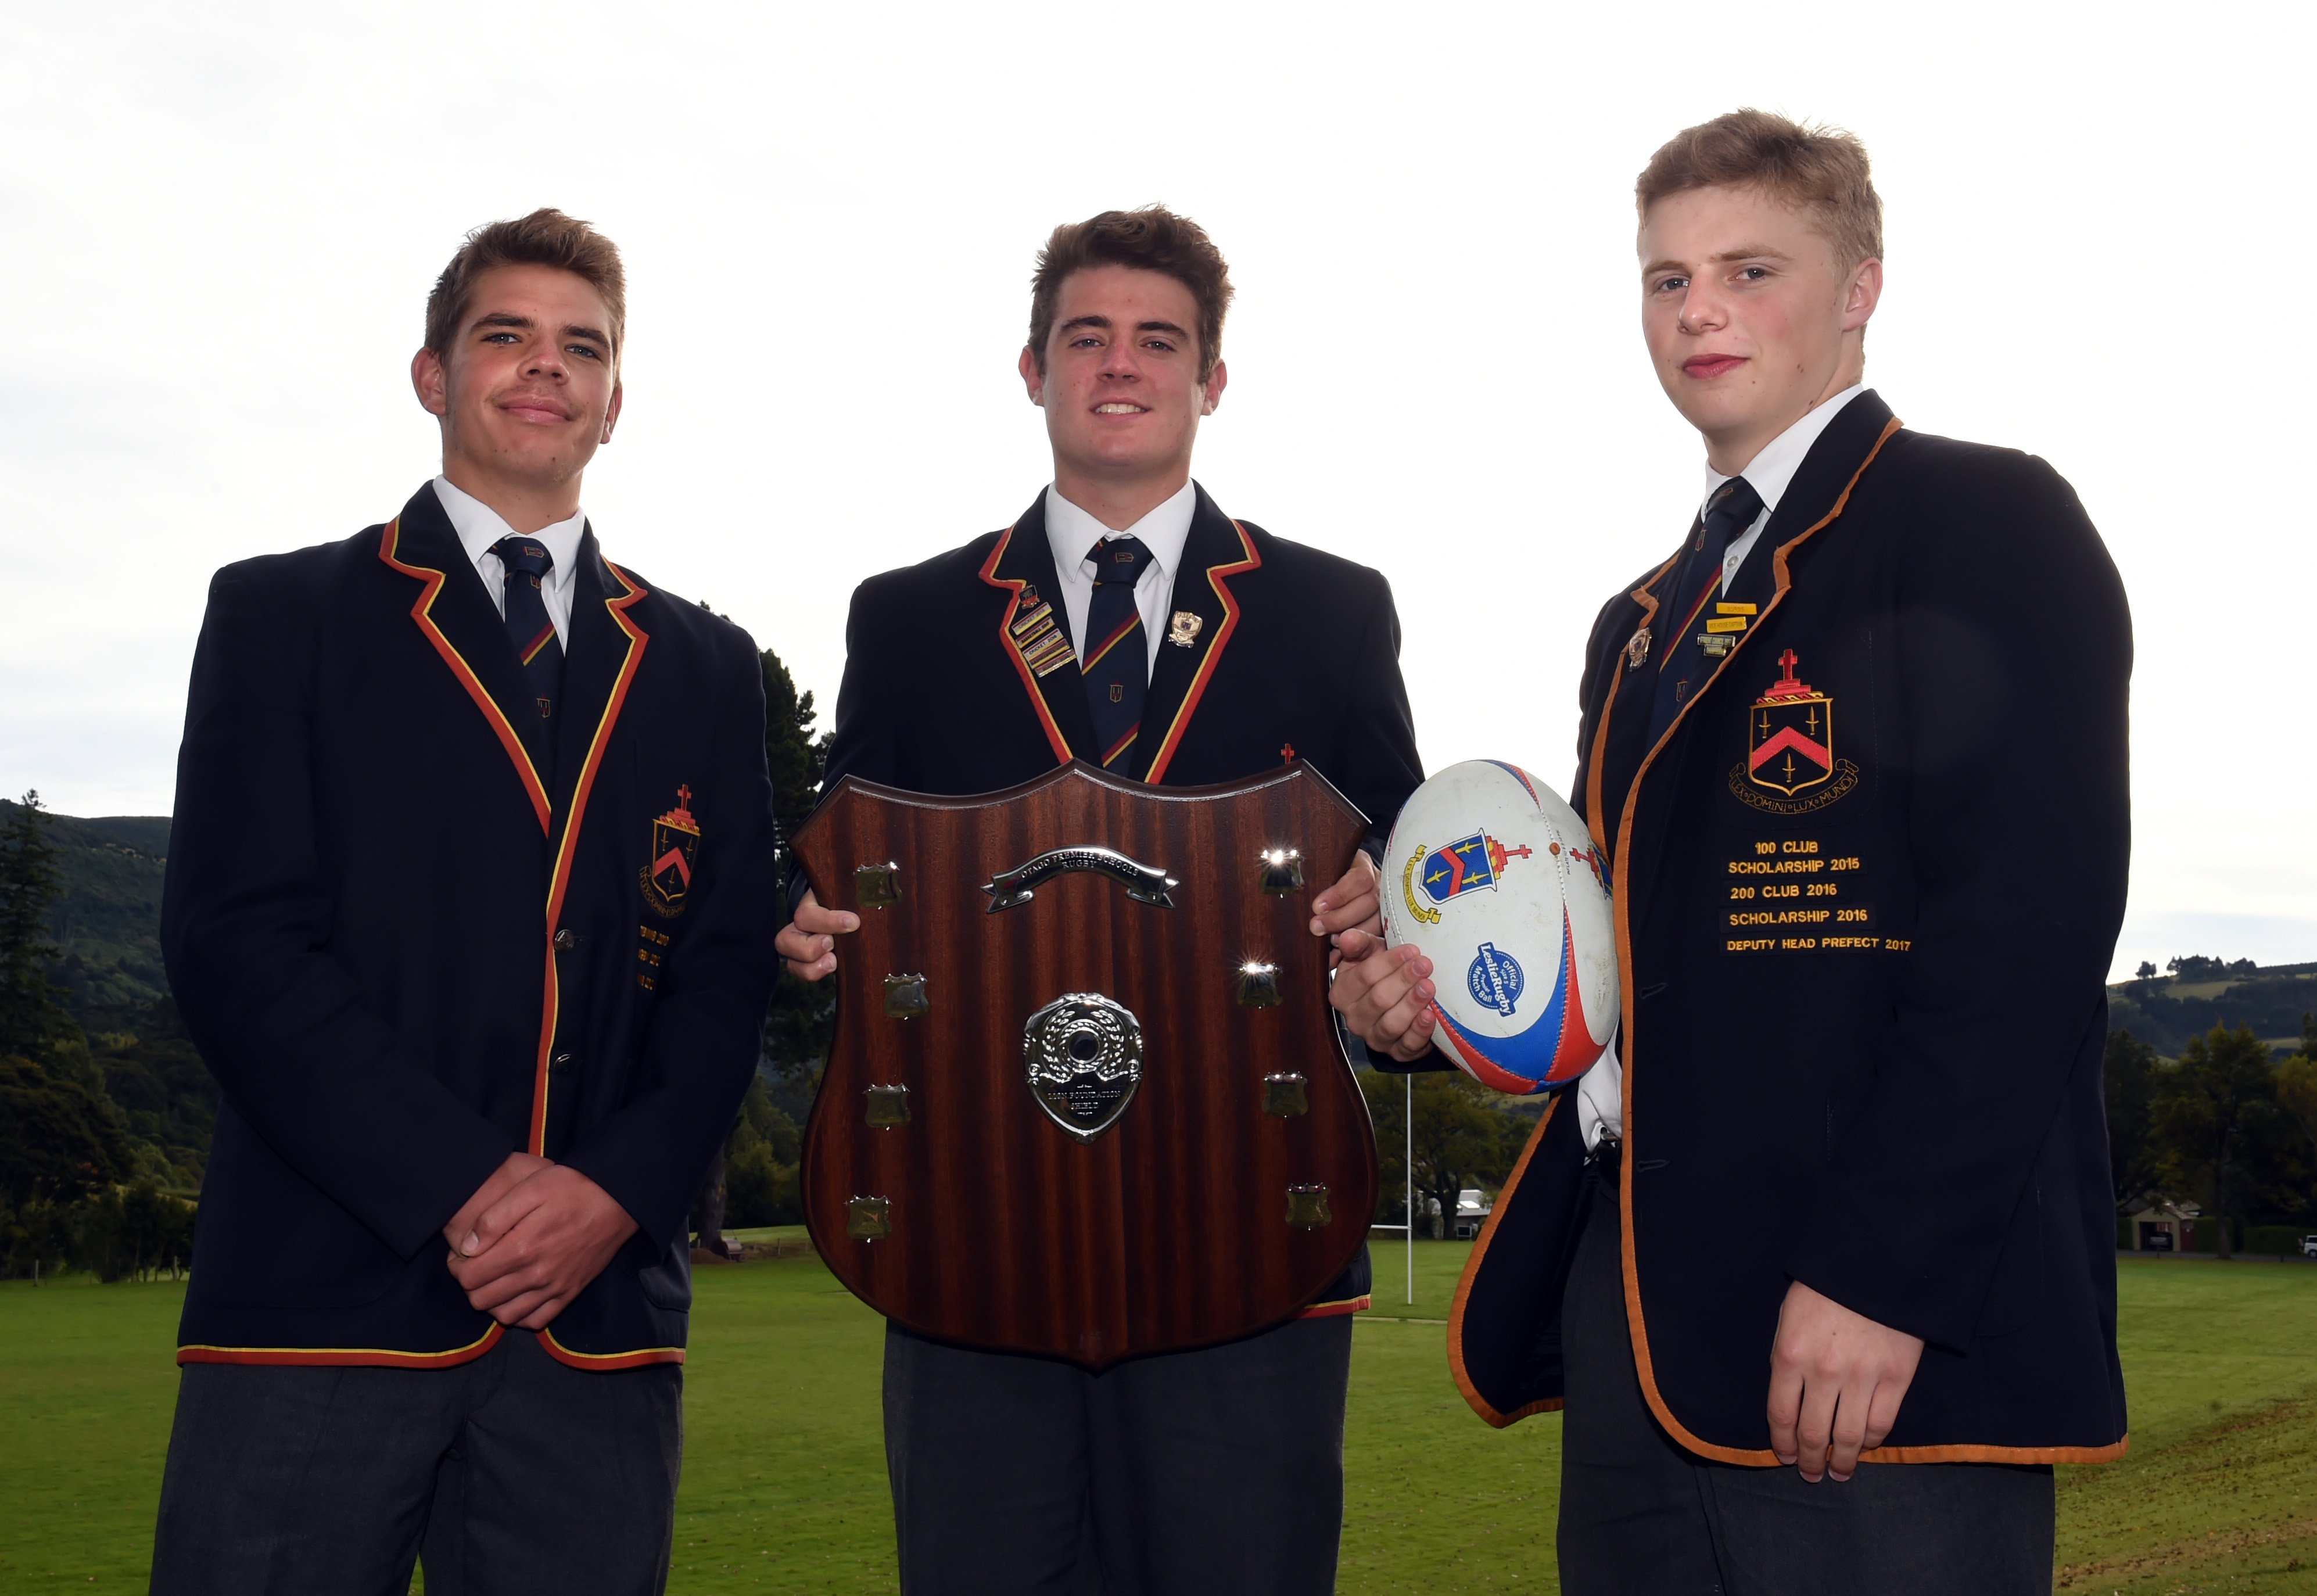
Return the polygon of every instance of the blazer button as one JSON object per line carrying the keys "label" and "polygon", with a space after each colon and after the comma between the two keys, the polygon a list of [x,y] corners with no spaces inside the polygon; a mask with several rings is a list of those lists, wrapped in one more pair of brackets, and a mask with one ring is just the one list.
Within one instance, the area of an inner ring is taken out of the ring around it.
{"label": "blazer button", "polygon": [[559,928],[553,935],[551,940],[554,949],[559,953],[567,953],[576,947],[578,938],[569,928]]}
{"label": "blazer button", "polygon": [[568,1052],[555,1054],[550,1061],[550,1074],[559,1076],[572,1074],[575,1067],[574,1055]]}

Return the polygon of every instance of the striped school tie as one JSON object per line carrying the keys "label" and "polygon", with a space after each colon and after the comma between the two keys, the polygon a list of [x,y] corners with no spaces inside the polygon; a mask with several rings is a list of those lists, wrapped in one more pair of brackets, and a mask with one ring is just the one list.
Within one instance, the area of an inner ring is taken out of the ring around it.
{"label": "striped school tie", "polygon": [[565,655],[545,605],[542,583],[553,566],[552,557],[542,543],[532,538],[512,536],[495,542],[490,550],[501,561],[505,573],[505,620],[541,716],[542,731],[552,727]]}
{"label": "striped school tie", "polygon": [[1087,556],[1096,566],[1096,582],[1087,618],[1088,642],[1080,665],[1103,767],[1132,775],[1146,689],[1149,660],[1148,641],[1135,598],[1135,583],[1152,561],[1149,550],[1134,536],[1103,539]]}
{"label": "striped school tie", "polygon": [[1659,612],[1659,620],[1673,623],[1666,637],[1653,700],[1649,740],[1653,746],[1681,708],[1712,674],[1719,656],[1708,656],[1699,640],[1708,600],[1722,591],[1723,560],[1730,543],[1749,528],[1761,511],[1765,501],[1741,476],[1726,482],[1709,503],[1672,589],[1674,602]]}

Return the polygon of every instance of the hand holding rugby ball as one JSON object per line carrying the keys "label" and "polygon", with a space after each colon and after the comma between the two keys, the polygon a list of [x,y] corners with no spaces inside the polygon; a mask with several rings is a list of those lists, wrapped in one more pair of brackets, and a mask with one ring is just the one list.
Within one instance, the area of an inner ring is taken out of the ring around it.
{"label": "hand holding rugby ball", "polygon": [[1434,1044],[1474,1079],[1496,1090],[1521,1096],[1552,1091],[1576,1080],[1605,1054],[1617,1024],[1621,1002],[1608,871],[1581,820],[1549,786],[1514,765],[1485,760],[1454,764],[1432,776],[1411,795],[1392,828],[1383,868],[1383,932],[1387,947],[1416,944],[1434,964]]}

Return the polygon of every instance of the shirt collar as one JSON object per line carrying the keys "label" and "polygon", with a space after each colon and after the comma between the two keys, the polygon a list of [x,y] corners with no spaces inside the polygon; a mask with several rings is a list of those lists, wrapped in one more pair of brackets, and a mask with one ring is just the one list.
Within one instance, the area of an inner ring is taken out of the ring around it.
{"label": "shirt collar", "polygon": [[[500,539],[517,534],[491,507],[438,475],[432,485],[470,561],[479,561]],[[559,591],[568,585],[577,566],[578,548],[585,528],[585,509],[567,519],[527,535],[544,545],[553,560],[548,579]]]}
{"label": "shirt collar", "polygon": [[1134,535],[1149,551],[1161,578],[1169,582],[1180,565],[1196,507],[1196,483],[1187,480],[1182,489],[1149,512],[1129,528],[1114,530],[1061,495],[1056,487],[1050,485],[1045,500],[1047,531],[1058,572],[1077,572],[1087,563],[1089,551],[1104,538]]}
{"label": "shirt collar", "polygon": [[[1739,472],[1760,497],[1767,510],[1773,512],[1813,444],[1839,411],[1866,388],[1863,380],[1816,406],[1766,445]],[[1714,471],[1710,465],[1706,469],[1705,500],[1732,477]]]}

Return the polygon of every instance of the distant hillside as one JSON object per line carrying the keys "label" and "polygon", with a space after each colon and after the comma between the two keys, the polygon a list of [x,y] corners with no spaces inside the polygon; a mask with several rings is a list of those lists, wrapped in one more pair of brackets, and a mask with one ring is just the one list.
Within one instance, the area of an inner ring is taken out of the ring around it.
{"label": "distant hillside", "polygon": [[[49,978],[66,990],[76,1018],[91,1033],[115,1028],[166,995],[166,983],[157,939],[163,879],[171,827],[168,817],[112,817],[85,819],[51,814],[45,816],[47,836],[54,847],[65,891],[51,917],[51,936],[63,952]],[[0,820],[13,813],[17,805],[0,800]]]}
{"label": "distant hillside", "polygon": [[2241,965],[2221,975],[2195,979],[2169,976],[2120,982],[2109,988],[2109,1029],[2128,1031],[2168,1058],[2177,1057],[2188,1039],[2219,1026],[2248,1025],[2275,1048],[2291,1048],[2300,1045],[2304,1015],[2317,1010],[2317,963],[2245,970]]}

